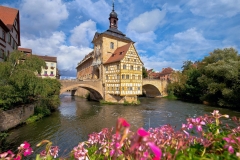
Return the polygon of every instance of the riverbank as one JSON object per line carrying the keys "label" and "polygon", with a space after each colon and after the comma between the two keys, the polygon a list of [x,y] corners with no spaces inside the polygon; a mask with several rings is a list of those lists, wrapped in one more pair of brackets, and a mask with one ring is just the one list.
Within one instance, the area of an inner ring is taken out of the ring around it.
{"label": "riverbank", "polygon": [[0,132],[9,130],[10,129],[15,127],[20,124],[25,122],[28,118],[34,114],[34,110],[35,104],[29,104],[27,105],[22,105],[10,110],[4,111],[0,111]]}

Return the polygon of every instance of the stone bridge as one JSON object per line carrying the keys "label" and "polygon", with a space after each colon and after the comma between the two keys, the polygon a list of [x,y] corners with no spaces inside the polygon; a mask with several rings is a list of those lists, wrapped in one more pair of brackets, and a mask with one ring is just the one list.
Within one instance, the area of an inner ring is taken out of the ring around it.
{"label": "stone bridge", "polygon": [[[79,80],[73,79],[75,80],[60,80],[61,86],[60,94],[70,90],[72,92],[71,95],[75,95],[76,90],[77,90],[80,88],[86,89],[86,90],[90,92],[90,93],[93,97],[92,98],[96,100],[104,99],[104,88],[102,82],[102,80]],[[143,79],[142,85],[143,93],[148,97],[160,97],[167,96],[167,81],[152,79]]]}
{"label": "stone bridge", "polygon": [[60,94],[61,94],[65,92],[70,90],[72,92],[71,95],[74,95],[76,91],[79,87],[87,90],[96,98],[93,98],[97,100],[99,99],[103,99],[103,88],[102,81],[100,80],[86,80],[82,81],[74,79],[75,80],[60,80],[61,86]]}

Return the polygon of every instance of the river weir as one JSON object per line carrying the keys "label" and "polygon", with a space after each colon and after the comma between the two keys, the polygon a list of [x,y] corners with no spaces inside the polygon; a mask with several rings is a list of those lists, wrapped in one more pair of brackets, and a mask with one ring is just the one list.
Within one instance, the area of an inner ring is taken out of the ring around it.
{"label": "river weir", "polygon": [[[45,139],[52,141],[54,146],[55,145],[59,146],[60,150],[60,156],[64,156],[68,155],[70,151],[82,141],[86,141],[88,139],[88,135],[94,132],[99,132],[103,128],[108,128],[115,127],[116,123],[118,117],[123,117],[131,124],[131,130],[135,131],[138,128],[142,127],[146,129],[157,127],[167,124],[173,125],[177,129],[181,128],[182,123],[186,123],[186,119],[189,117],[195,117],[206,114],[210,114],[214,110],[218,110],[223,114],[228,114],[230,117],[235,116],[240,117],[240,112],[233,111],[228,109],[219,108],[207,106],[200,104],[188,103],[175,100],[170,100],[163,98],[147,98],[143,97],[139,98],[141,105],[102,105],[98,102],[88,101],[83,98],[70,96],[67,92],[60,96],[61,104],[56,112],[51,115],[31,124],[20,126],[10,131],[10,135],[7,140],[12,144],[11,149],[16,149],[22,142],[27,141],[31,144],[35,153],[39,153],[44,148],[35,148],[36,144]],[[231,123],[230,118],[225,120]]]}

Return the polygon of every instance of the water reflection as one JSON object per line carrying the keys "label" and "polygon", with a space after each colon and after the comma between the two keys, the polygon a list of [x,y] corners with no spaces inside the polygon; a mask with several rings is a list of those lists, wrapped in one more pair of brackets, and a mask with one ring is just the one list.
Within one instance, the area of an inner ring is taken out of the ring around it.
{"label": "water reflection", "polygon": [[[69,95],[65,94],[61,96],[61,105],[58,111],[47,117],[35,123],[23,126],[15,129],[11,131],[11,134],[8,140],[15,143],[11,148],[16,148],[25,140],[29,142],[33,145],[35,145],[39,142],[44,139],[50,140],[61,148],[61,155],[69,153],[73,147],[77,145],[81,141],[87,140],[89,133],[98,132],[103,128],[108,128],[115,127],[116,123],[118,117],[123,117],[131,124],[131,130],[135,130],[140,127],[147,129],[151,127],[158,127],[162,125],[169,124],[175,126],[178,130],[182,123],[186,123],[186,118],[190,117],[194,117],[208,113],[208,114],[217,108],[205,106],[198,104],[187,103],[179,101],[170,100],[164,99],[140,98],[141,105],[135,106],[113,105],[101,105],[97,102],[90,102],[85,99],[78,97],[72,97]],[[240,113],[226,109],[219,109],[221,113],[228,114],[231,116],[240,116]],[[41,150],[34,148],[36,154]]]}

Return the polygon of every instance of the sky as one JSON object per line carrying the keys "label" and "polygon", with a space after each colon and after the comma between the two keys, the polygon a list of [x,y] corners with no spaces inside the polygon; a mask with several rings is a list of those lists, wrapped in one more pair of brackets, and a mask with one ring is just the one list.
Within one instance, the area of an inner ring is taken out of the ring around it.
{"label": "sky", "polygon": [[[124,33],[135,42],[135,46],[140,57],[147,69],[153,69],[160,72],[162,68],[171,67],[177,70],[181,69],[183,62],[188,60],[195,61],[201,60],[215,49],[233,47],[240,52],[240,0],[142,0],[114,0],[115,11],[118,15],[118,29]],[[81,61],[93,48],[92,40],[95,32],[105,32],[109,27],[109,15],[112,9],[112,0],[0,0],[0,5],[12,7],[18,9],[20,13],[21,43],[20,47],[31,48],[34,54],[53,56],[57,57],[59,71],[62,77],[76,77],[76,71],[77,63]]]}

